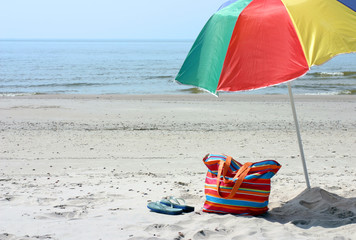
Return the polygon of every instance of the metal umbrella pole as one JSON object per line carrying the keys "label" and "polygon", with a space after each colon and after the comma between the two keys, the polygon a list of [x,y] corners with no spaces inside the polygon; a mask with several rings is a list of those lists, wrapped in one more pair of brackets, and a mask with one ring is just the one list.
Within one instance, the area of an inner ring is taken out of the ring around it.
{"label": "metal umbrella pole", "polygon": [[304,173],[307,187],[309,189],[311,188],[310,184],[309,179],[306,162],[304,152],[302,141],[300,133],[296,110],[291,85],[290,81],[288,84],[288,88],[291,105],[294,119],[297,135],[301,158],[303,166]]}

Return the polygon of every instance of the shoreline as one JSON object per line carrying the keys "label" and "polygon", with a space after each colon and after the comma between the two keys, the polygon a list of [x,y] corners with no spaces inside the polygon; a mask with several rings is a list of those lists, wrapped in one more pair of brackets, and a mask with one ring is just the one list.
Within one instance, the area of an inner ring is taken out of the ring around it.
{"label": "shoreline", "polygon": [[[0,99],[93,99],[116,100],[171,100],[178,101],[176,100],[185,101],[263,101],[267,100],[276,101],[289,101],[289,95],[275,94],[235,94],[237,95],[229,94],[223,94],[217,97],[212,94],[207,93],[205,94],[46,94],[30,95],[0,96]],[[303,101],[323,101],[327,100],[338,101],[356,101],[356,95],[293,95],[294,99],[299,99]]]}

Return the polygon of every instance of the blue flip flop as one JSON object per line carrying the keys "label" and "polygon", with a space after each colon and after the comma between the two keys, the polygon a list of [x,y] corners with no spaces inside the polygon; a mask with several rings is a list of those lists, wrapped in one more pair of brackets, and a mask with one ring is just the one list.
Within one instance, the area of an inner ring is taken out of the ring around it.
{"label": "blue flip flop", "polygon": [[167,205],[165,206],[170,206],[176,209],[182,209],[183,211],[184,212],[189,213],[187,212],[192,212],[194,211],[194,207],[186,205],[185,202],[185,200],[181,198],[176,198],[172,196],[170,196],[170,197],[162,199],[160,202],[162,204]]}
{"label": "blue flip flop", "polygon": [[182,209],[174,208],[170,205],[168,206],[159,202],[149,202],[147,206],[151,211],[164,214],[174,215],[178,215],[182,213],[183,211]]}

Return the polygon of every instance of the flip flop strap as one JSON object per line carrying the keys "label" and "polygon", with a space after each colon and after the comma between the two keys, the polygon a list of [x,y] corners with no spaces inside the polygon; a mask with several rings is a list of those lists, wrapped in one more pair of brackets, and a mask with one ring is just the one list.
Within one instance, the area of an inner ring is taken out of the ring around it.
{"label": "flip flop strap", "polygon": [[[180,205],[185,205],[185,200],[181,198],[176,198],[172,196],[171,196],[169,200],[168,200],[172,205],[172,201],[171,203],[172,200],[175,204]],[[178,201],[181,200],[183,204],[182,204]]]}
{"label": "flip flop strap", "polygon": [[[164,210],[165,210],[170,206],[165,205],[158,201],[157,200],[156,204],[158,207]],[[170,201],[171,206],[169,207],[173,208],[173,205]]]}

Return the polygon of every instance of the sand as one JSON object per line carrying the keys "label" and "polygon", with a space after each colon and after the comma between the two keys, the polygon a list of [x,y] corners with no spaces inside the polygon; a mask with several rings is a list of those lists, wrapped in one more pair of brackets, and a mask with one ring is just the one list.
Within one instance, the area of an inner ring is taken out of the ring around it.
{"label": "sand", "polygon": [[[219,99],[209,95],[134,96],[116,95],[37,95],[37,96],[0,97],[0,240],[58,239],[62,240],[121,239],[356,239],[356,147],[356,96],[295,96],[296,104],[312,188],[307,191],[303,172],[290,105],[287,96],[222,95]],[[230,155],[241,162],[275,159],[283,166],[273,179],[268,214],[260,217],[244,217],[203,213],[205,168],[202,159],[206,153],[222,153]],[[146,207],[148,202],[157,201],[166,196],[183,197],[189,205],[195,206],[195,212],[174,216],[152,213]]]}

